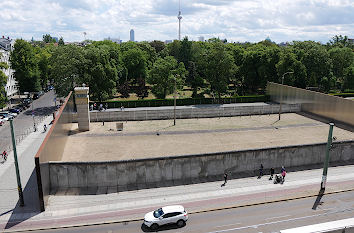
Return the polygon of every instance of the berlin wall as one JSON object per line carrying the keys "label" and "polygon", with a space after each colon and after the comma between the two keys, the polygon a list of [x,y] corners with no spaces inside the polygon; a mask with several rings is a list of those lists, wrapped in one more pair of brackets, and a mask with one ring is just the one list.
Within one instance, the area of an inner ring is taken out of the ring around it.
{"label": "berlin wall", "polygon": [[[101,187],[118,187],[118,191],[122,191],[166,186],[183,185],[204,182],[221,180],[223,176],[224,172],[228,172],[231,178],[236,178],[250,176],[255,176],[261,163],[262,163],[267,172],[273,166],[277,171],[281,166],[285,166],[289,170],[296,170],[307,166],[322,165],[324,159],[326,147],[325,143],[320,144],[302,145],[250,150],[179,156],[121,161],[91,162],[49,162],[50,186],[52,190],[63,190],[71,188],[86,188],[93,189]],[[330,152],[330,161],[332,164],[336,162],[345,162],[350,163],[354,161],[354,141],[347,141],[343,142],[336,142]]]}

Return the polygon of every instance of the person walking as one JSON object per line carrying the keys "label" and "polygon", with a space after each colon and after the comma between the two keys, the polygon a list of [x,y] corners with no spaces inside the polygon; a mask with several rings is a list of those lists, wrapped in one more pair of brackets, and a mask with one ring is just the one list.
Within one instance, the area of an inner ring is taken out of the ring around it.
{"label": "person walking", "polygon": [[282,178],[282,184],[285,180],[286,172],[285,168],[284,169],[283,168],[281,172]]}
{"label": "person walking", "polygon": [[274,169],[273,166],[270,170],[270,176],[269,180],[272,180],[274,175]]}
{"label": "person walking", "polygon": [[221,187],[225,186],[227,182],[228,175],[225,171],[224,176],[224,182],[221,186]]}

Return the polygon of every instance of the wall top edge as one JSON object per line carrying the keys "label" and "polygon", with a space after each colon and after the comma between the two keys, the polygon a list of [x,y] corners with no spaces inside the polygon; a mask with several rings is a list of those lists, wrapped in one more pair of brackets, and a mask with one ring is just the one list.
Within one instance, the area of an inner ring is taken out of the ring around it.
{"label": "wall top edge", "polygon": [[[217,152],[200,154],[195,154],[168,156],[164,157],[146,158],[139,159],[123,160],[98,161],[74,161],[70,162],[66,161],[51,161],[47,162],[47,163],[55,165],[66,165],[75,164],[90,165],[113,163],[123,163],[142,162],[146,162],[162,160],[181,159],[189,158],[193,157],[212,156],[223,155],[233,153],[240,153],[271,150],[280,149],[284,149],[298,147],[321,146],[326,146],[327,143],[316,143],[312,144],[306,144],[292,145],[284,146],[270,147],[258,149],[252,149]],[[344,140],[346,141],[341,141],[333,142],[333,144],[354,144],[354,140]]]}

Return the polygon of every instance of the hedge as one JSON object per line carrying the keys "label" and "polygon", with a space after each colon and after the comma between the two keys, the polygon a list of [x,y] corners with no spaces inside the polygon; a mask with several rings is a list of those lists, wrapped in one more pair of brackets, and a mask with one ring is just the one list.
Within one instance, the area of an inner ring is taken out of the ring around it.
{"label": "hedge", "polygon": [[343,98],[350,97],[354,97],[354,93],[336,93],[334,94],[329,94],[331,95],[341,97],[345,97]]}
{"label": "hedge", "polygon": [[[112,101],[108,101],[102,102],[103,106],[106,106],[106,102],[108,104],[108,108],[119,108],[122,106],[126,108],[145,107],[151,107],[170,106],[174,106],[174,99],[150,99],[146,100],[134,100]],[[262,102],[266,102],[270,100],[270,96],[266,95],[256,95],[252,96],[239,96],[234,98],[228,97],[221,99],[221,103],[227,104],[234,103],[245,103]],[[190,105],[211,104],[219,104],[218,99],[210,98],[186,98],[184,99],[176,99],[176,106]],[[95,102],[99,105],[101,103]],[[89,103],[92,104],[93,102]]]}

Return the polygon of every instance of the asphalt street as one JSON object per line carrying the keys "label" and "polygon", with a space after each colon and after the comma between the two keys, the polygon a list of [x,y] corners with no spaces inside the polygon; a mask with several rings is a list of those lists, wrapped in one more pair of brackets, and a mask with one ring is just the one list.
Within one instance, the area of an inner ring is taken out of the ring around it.
{"label": "asphalt street", "polygon": [[[179,229],[175,225],[159,227],[159,232],[201,232],[206,233],[229,232],[263,233],[270,232],[279,232],[280,230],[338,220],[353,217],[354,213],[354,191],[340,193],[301,199],[238,208],[222,210],[193,214],[189,214],[189,219],[185,227]],[[47,230],[39,232],[55,233],[62,232],[87,232],[91,233],[100,232],[105,232],[109,233],[118,232],[134,233],[139,232],[150,232],[140,221],[136,222],[98,225],[83,227]]]}
{"label": "asphalt street", "polygon": [[[32,116],[32,103],[31,107],[23,111],[15,118],[13,122],[15,134],[17,142],[27,136],[31,132],[33,132],[34,128],[33,126],[35,121],[37,125],[47,116],[52,114],[55,110],[54,100],[55,94],[53,90],[46,93],[38,99],[33,101],[33,112],[34,116]],[[0,126],[0,151],[6,150],[7,151],[12,150],[11,134],[10,129],[10,122],[5,122],[4,126]]]}

